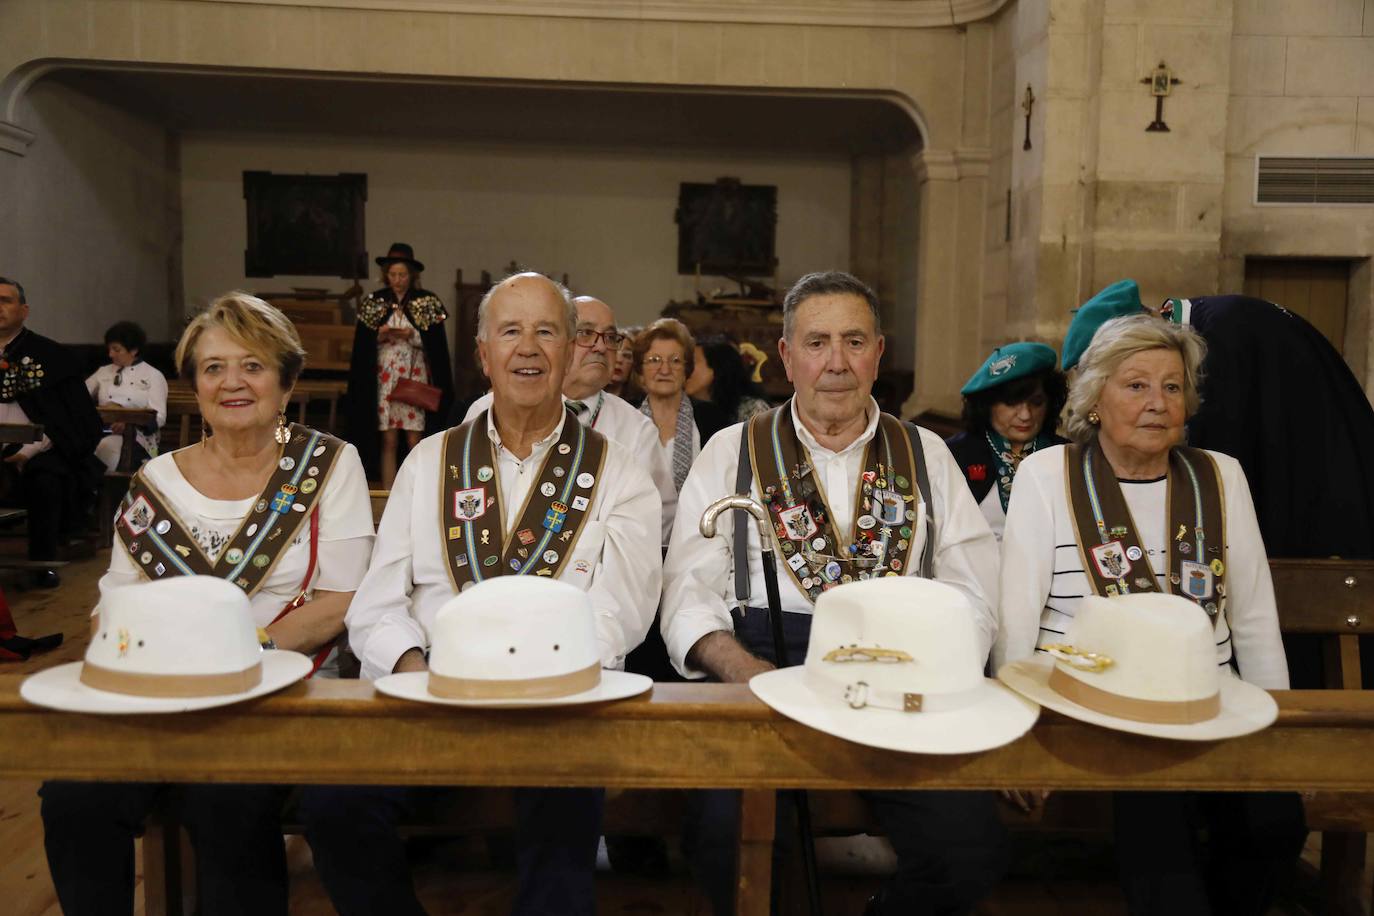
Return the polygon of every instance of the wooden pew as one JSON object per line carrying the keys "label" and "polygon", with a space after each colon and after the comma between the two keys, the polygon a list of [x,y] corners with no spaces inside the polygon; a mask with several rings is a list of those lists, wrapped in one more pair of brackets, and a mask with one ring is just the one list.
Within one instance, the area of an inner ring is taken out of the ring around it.
{"label": "wooden pew", "polygon": [[873,749],[824,735],[778,715],[753,697],[746,685],[661,684],[642,698],[574,710],[458,710],[377,696],[368,682],[331,680],[302,682],[264,699],[176,716],[91,717],[54,712],[27,705],[17,696],[21,676],[0,674],[0,775],[10,779],[509,786],[552,785],[646,788],[740,788],[745,826],[738,899],[741,916],[768,912],[773,793],[777,788],[1081,789],[1305,790],[1374,792],[1374,694],[1361,691],[1279,692],[1280,715],[1275,727],[1243,738],[1215,743],[1169,742],[1100,729],[1046,711],[1029,734],[1005,747],[975,755],[917,756]]}
{"label": "wooden pew", "polygon": [[[1270,563],[1282,629],[1287,634],[1308,634],[1322,637],[1326,686],[1334,690],[1361,691],[1360,636],[1374,634],[1374,561],[1327,559],[1273,559]],[[1304,793],[1309,829],[1322,832],[1320,879],[1325,913],[1335,916],[1363,916],[1366,910],[1362,898],[1372,890],[1363,883],[1368,831],[1374,831],[1374,794],[1319,791]]]}

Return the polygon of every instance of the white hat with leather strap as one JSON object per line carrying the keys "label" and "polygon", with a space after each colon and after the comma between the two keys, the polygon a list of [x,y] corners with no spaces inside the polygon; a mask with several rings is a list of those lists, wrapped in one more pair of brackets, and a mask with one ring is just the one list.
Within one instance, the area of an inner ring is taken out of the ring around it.
{"label": "white hat with leather strap", "polygon": [[773,709],[812,728],[860,744],[912,753],[955,754],[983,751],[1011,742],[1025,733],[1037,719],[1039,708],[984,675],[985,654],[981,646],[975,613],[966,596],[951,586],[917,577],[887,577],[841,585],[822,593],[816,602],[805,664],[756,675],[749,683],[753,692]]}

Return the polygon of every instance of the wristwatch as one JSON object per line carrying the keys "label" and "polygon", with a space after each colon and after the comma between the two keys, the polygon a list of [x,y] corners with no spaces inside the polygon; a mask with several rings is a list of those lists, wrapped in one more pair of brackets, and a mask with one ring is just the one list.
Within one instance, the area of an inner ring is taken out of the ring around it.
{"label": "wristwatch", "polygon": [[259,627],[257,633],[261,648],[265,650],[276,650],[277,646],[275,642],[267,632],[265,628]]}

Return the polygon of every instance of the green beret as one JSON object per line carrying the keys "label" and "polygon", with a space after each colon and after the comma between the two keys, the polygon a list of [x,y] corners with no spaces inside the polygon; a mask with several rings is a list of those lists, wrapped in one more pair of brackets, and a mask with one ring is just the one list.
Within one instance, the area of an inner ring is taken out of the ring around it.
{"label": "green beret", "polygon": [[996,349],[961,389],[961,394],[965,396],[992,388],[1054,367],[1056,362],[1056,351],[1046,344],[1033,342],[1017,342]]}
{"label": "green beret", "polygon": [[1114,282],[1084,303],[1076,312],[1065,335],[1062,354],[1063,358],[1062,368],[1067,371],[1077,365],[1100,326],[1112,319],[1144,311],[1136,281],[1128,279]]}

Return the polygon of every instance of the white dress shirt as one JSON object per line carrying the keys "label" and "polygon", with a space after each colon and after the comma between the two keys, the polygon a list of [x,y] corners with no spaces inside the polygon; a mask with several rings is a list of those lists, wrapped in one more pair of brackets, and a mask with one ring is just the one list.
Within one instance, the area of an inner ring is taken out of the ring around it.
{"label": "white dress shirt", "polygon": [[[993,655],[996,667],[1030,656],[1043,643],[1060,642],[1083,597],[1093,593],[1080,554],[1065,483],[1065,446],[1056,446],[1031,455],[1023,461],[1015,477],[1002,546],[1000,628]],[[1220,469],[1224,492],[1226,612],[1216,622],[1217,661],[1228,670],[1234,653],[1242,679],[1267,689],[1287,689],[1289,681],[1269,567],[1248,484],[1240,464],[1228,455],[1209,451]],[[1166,514],[1167,480],[1141,482],[1121,481],[1122,491],[1161,591],[1168,592]]]}
{"label": "white dress shirt", "polygon": [[[708,540],[699,533],[701,513],[715,500],[735,492],[740,445],[746,424],[736,424],[715,434],[703,448],[680,493],[678,518],[665,562],[661,626],[670,659],[678,671],[688,678],[704,677],[704,673],[687,667],[685,657],[698,640],[714,631],[733,631],[730,610],[735,606],[733,551],[734,526],[741,521],[741,513],[730,511],[717,518],[717,537]],[[934,578],[960,590],[969,600],[976,615],[985,656],[996,634],[997,544],[970,493],[963,476],[944,442],[935,433],[921,429],[934,509],[935,535]],[[860,479],[865,448],[877,429],[879,410],[875,401],[870,400],[868,427],[851,445],[836,453],[821,446],[796,416],[795,403],[790,401],[795,428],[829,500],[830,515],[839,531],[850,532],[854,517],[853,499]],[[766,607],[766,594],[756,522],[748,518],[750,605]],[[779,589],[783,612],[812,613],[813,604],[779,563]],[[912,561],[903,574],[916,576],[925,542],[924,505],[917,494],[911,544]],[[756,482],[750,496],[762,502]]]}
{"label": "white dress shirt", "polygon": [[[661,521],[662,543],[666,544],[673,525],[678,498],[671,470],[671,460],[665,460],[659,444],[658,428],[653,421],[620,397],[604,391],[585,400],[590,409],[580,415],[579,419],[585,424],[626,448],[647,471],[660,496],[662,517]],[[464,423],[491,406],[492,396],[489,391],[471,405],[464,418]]]}
{"label": "white dress shirt", "polygon": [[[370,557],[374,538],[367,480],[355,446],[347,443],[341,450],[318,498],[319,534],[315,571],[308,586],[310,590],[353,592],[358,588]],[[176,451],[151,458],[140,472],[168,502],[173,512],[210,559],[215,562],[260,497],[256,495],[242,500],[223,500],[206,497],[186,480],[175,460]],[[256,626],[266,627],[300,592],[309,563],[309,521],[302,524],[293,540],[257,591],[249,598]],[[122,544],[113,545],[109,569],[98,583],[102,595],[111,588],[146,581]]]}
{"label": "white dress shirt", "polygon": [[[411,648],[428,649],[433,621],[439,609],[454,595],[440,523],[440,476],[443,470],[443,433],[427,437],[407,456],[397,474],[379,528],[371,565],[351,604],[346,620],[352,649],[362,662],[362,677],[373,680],[391,673],[400,657]],[[571,555],[566,559],[559,579],[587,591],[594,607],[602,666],[622,668],[624,657],[643,640],[654,614],[662,582],[661,554],[654,532],[660,529],[660,499],[641,462],[619,443],[610,439],[593,498]],[[498,456],[495,469],[508,532],[540,472],[545,456],[561,435],[564,420],[522,460],[504,448],[488,411],[487,430]]]}

